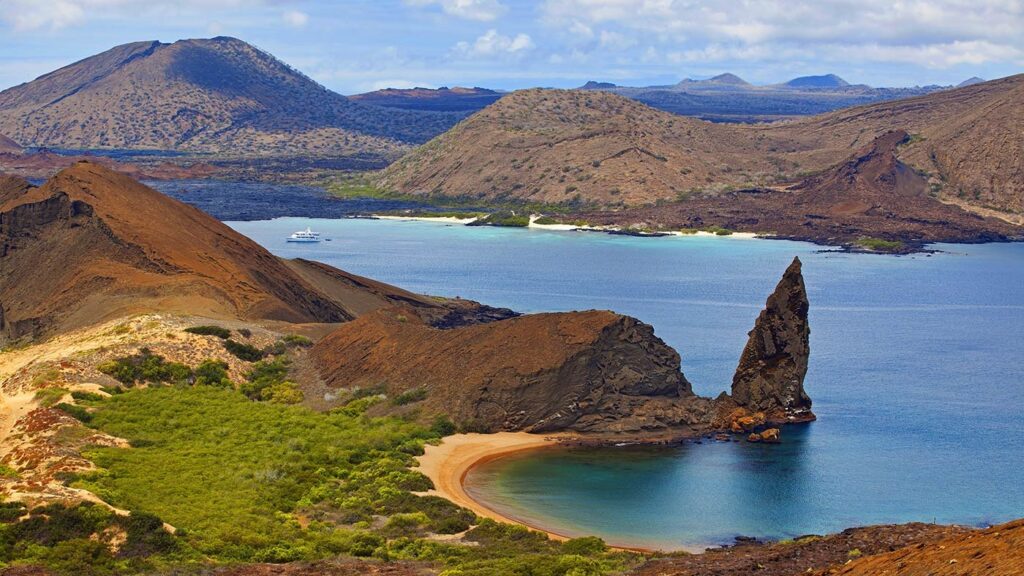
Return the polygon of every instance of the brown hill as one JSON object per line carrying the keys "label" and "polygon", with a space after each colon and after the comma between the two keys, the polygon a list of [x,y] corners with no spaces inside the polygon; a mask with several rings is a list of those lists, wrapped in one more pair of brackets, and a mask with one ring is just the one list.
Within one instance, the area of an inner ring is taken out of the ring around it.
{"label": "brown hill", "polygon": [[83,161],[63,171],[38,188],[16,178],[0,178],[0,340],[14,340],[144,311],[189,313],[213,317],[280,320],[291,322],[336,322],[348,320],[375,308],[400,303],[424,309],[425,316],[453,323],[476,312],[466,303],[453,307],[379,283],[304,261],[285,262],[201,211],[160,194],[125,175]]}
{"label": "brown hill", "polygon": [[884,247],[890,251],[907,251],[917,249],[927,243],[941,241],[975,242],[1000,240],[1022,235],[1021,228],[1000,220],[973,214],[934,198],[927,179],[898,159],[899,150],[910,139],[904,131],[885,133],[866,145],[844,162],[810,177],[787,189],[730,191],[714,197],[698,197],[664,206],[608,211],[585,212],[580,216],[595,223],[629,225],[639,222],[654,228],[695,228],[717,226],[739,231],[769,232],[782,237],[861,247],[876,247],[867,238],[879,238],[898,243]]}
{"label": "brown hill", "polygon": [[965,535],[952,536],[931,544],[906,547],[884,554],[866,557],[840,567],[815,573],[821,576],[829,575],[844,576],[873,576],[887,574],[942,576],[974,575],[979,576],[1011,576],[1024,574],[1024,519],[1012,522]]}
{"label": "brown hill", "polygon": [[265,52],[234,38],[182,40],[174,43],[140,42],[119,46],[0,93],[0,130],[26,145],[71,148],[108,148],[178,150],[235,155],[343,155],[363,152],[390,156],[445,130],[458,119],[451,115],[381,109],[356,103],[326,89]]}
{"label": "brown hill", "polygon": [[447,330],[429,326],[404,308],[382,309],[340,327],[313,347],[312,357],[327,387],[351,395],[361,390],[381,392],[395,401],[377,408],[385,412],[407,404],[394,399],[408,398],[421,415],[446,414],[465,430],[524,430],[534,432],[569,430],[584,434],[648,440],[669,437],[690,437],[730,428],[739,417],[751,418],[733,431],[746,432],[757,426],[813,420],[809,399],[803,389],[804,371],[780,369],[780,356],[807,369],[807,302],[798,259],[781,280],[754,332],[780,349],[746,351],[736,376],[739,382],[756,373],[756,384],[734,384],[732,398],[724,394],[715,400],[696,396],[680,369],[680,356],[655,335],[652,327],[635,319],[606,311],[595,311],[532,315]]}
{"label": "brown hill", "polygon": [[343,326],[315,346],[313,355],[327,384],[333,388],[371,389],[385,382],[387,396],[396,397],[422,388],[426,398],[421,405],[431,413],[444,413],[468,429],[545,431],[570,429],[582,432],[612,432],[633,434],[685,424],[684,417],[696,422],[711,411],[710,401],[696,397],[679,369],[679,355],[653,335],[651,326],[607,311],[532,315],[453,330],[439,330],[418,322],[415,317],[398,309],[370,314]]}
{"label": "brown hill", "polygon": [[[378,183],[383,188],[414,194],[440,196],[466,196],[489,200],[517,200],[535,202],[574,202],[637,205],[661,199],[674,199],[680,194],[714,184],[738,183],[748,178],[744,174],[774,170],[767,160],[757,161],[746,153],[755,146],[754,133],[735,126],[713,124],[656,110],[629,99],[604,92],[548,90],[515,91],[394,163],[383,172]],[[729,167],[745,165],[743,175]]]}
{"label": "brown hill", "polygon": [[378,184],[384,188],[413,194],[538,202],[582,202],[606,207],[718,197],[730,189],[755,188],[798,181],[799,175],[828,169],[890,130],[901,129],[914,137],[899,149],[899,158],[913,169],[924,172],[938,195],[976,207],[1024,213],[1024,74],[1013,77],[902,100],[852,108],[803,120],[764,125],[713,124],[662,112],[610,93],[531,90],[513,93],[396,162],[381,174]]}

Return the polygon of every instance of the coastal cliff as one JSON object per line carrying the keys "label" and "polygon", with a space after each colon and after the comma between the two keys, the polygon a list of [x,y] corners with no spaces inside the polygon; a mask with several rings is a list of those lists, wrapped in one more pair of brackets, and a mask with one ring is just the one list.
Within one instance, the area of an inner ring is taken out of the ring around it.
{"label": "coastal cliff", "polygon": [[[680,355],[654,334],[653,328],[634,318],[604,311],[537,314],[442,330],[408,307],[385,309],[340,326],[312,349],[311,356],[323,382],[340,400],[373,392],[393,400],[373,407],[377,413],[413,412],[426,417],[446,415],[463,431],[572,432],[585,439],[652,441],[696,437],[716,432],[752,433],[780,424],[813,420],[810,399],[802,387],[809,356],[808,304],[799,259],[793,260],[756,323],[738,366],[731,393],[713,399],[696,396],[681,370]],[[757,441],[776,441],[776,432],[758,436]]]}

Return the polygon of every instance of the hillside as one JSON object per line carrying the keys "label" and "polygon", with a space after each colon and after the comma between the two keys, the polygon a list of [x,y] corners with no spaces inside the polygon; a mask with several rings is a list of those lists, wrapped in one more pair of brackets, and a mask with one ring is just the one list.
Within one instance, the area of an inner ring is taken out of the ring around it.
{"label": "hillside", "polygon": [[378,185],[388,189],[420,195],[469,197],[491,200],[518,200],[534,202],[585,202],[635,205],[676,196],[714,184],[723,186],[757,178],[759,174],[778,171],[766,153],[752,159],[747,151],[761,147],[784,148],[785,142],[755,141],[756,134],[737,126],[717,125],[652,109],[632,100],[605,92],[544,90],[537,89],[514,92],[391,165],[383,172]]}
{"label": "hillside", "polygon": [[915,98],[853,108],[796,121],[754,126],[714,124],[661,112],[607,92],[532,90],[512,94],[396,162],[382,173],[378,185],[391,190],[420,195],[469,197],[475,199],[588,204],[608,207],[715,198],[732,189],[777,187],[837,165],[890,129],[903,130],[912,136],[898,148],[898,158],[911,168],[925,174],[930,192],[951,202],[956,201],[970,207],[1024,213],[1024,79],[1023,75]]}
{"label": "hillside", "polygon": [[122,316],[153,311],[227,318],[297,322],[337,322],[349,320],[374,309],[401,303],[423,310],[424,315],[439,322],[458,323],[475,312],[467,303],[448,308],[440,302],[313,263],[280,260],[254,242],[197,209],[163,195],[123,175],[96,164],[82,162],[63,171],[38,188],[12,177],[0,181],[0,342],[37,337]]}
{"label": "hillside", "polygon": [[265,52],[237,39],[222,37],[211,39],[182,40],[174,43],[140,42],[119,46],[0,93],[0,131],[25,145],[79,149],[96,148],[173,150],[238,155],[343,155],[363,153],[391,156],[427,139],[452,125],[458,119],[448,114],[386,110],[353,102],[328,90]]}
{"label": "hillside", "polygon": [[0,135],[0,154],[22,154],[23,148],[18,143],[7,137],[1,134]]}

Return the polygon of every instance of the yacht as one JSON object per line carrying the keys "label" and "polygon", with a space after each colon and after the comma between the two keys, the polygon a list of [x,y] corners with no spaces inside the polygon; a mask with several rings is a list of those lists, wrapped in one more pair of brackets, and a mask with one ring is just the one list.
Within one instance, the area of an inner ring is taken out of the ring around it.
{"label": "yacht", "polygon": [[292,234],[287,238],[287,242],[292,242],[311,243],[320,242],[320,233],[311,231],[311,230],[308,226],[307,229],[303,231],[298,231]]}

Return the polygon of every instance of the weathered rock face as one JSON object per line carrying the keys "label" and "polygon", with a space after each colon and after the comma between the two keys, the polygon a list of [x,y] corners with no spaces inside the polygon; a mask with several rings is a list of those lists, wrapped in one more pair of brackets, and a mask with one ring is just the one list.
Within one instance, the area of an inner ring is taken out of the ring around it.
{"label": "weathered rock face", "polygon": [[767,413],[770,421],[803,421],[812,419],[811,400],[804,391],[803,382],[808,368],[809,346],[808,301],[799,259],[795,257],[756,321],[740,360],[732,385],[732,398],[738,405],[751,411]]}
{"label": "weathered rock face", "polygon": [[680,370],[680,356],[652,333],[654,328],[629,317],[603,311],[531,315],[477,325],[443,330],[426,325],[410,311],[394,309],[362,317],[337,329],[314,348],[312,354],[328,387],[349,389],[383,387],[383,392],[392,398],[415,389],[424,389],[426,397],[419,406],[431,413],[444,413],[463,426],[483,430],[525,430],[532,431],[573,430],[581,432],[636,434],[701,423],[711,403],[694,396],[690,385]]}
{"label": "weathered rock face", "polygon": [[[378,413],[415,410],[422,416],[445,414],[466,430],[574,431],[598,440],[623,439],[651,441],[697,436],[720,431],[749,435],[781,423],[811,420],[810,401],[802,387],[808,352],[807,300],[798,260],[794,260],[761,314],[741,359],[732,394],[713,399],[698,397],[680,370],[680,356],[655,335],[652,327],[635,319],[606,311],[536,314],[463,326],[449,324],[411,304],[376,311],[338,328],[314,347],[311,355],[323,381],[343,403],[359,390],[383,393],[391,400],[374,408]],[[392,402],[399,398],[415,399],[412,403]]]}

